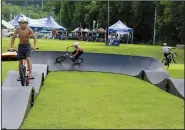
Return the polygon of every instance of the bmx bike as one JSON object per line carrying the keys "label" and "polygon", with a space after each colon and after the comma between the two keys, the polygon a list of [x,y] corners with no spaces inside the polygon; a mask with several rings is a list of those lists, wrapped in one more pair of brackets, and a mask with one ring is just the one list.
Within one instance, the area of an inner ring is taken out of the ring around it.
{"label": "bmx bike", "polygon": [[[171,52],[170,52],[171,54],[167,56],[167,58],[165,58],[162,60],[162,63],[164,64],[164,66],[166,66],[167,67],[167,69],[169,68],[171,61],[173,60],[174,63],[177,63],[178,61],[177,53],[173,51],[175,48],[172,49]],[[168,58],[168,59],[167,58]]]}
{"label": "bmx bike", "polygon": [[68,58],[71,60],[72,60],[72,62],[76,64],[76,63],[79,64],[83,62],[83,59],[81,58],[76,58],[74,59],[70,58],[69,53],[68,55],[69,51],[68,53],[68,49],[67,47],[66,53],[63,55],[56,58],[56,63],[60,63]]}
{"label": "bmx bike", "polygon": [[[20,79],[17,79],[17,81],[21,81],[21,85],[24,86],[28,86],[29,85],[29,81],[30,79],[28,75],[28,71],[29,71],[27,66],[26,57],[27,56],[23,56],[23,58],[22,56],[23,62],[21,66],[19,74],[20,74]],[[16,51],[17,53],[17,50],[13,49],[11,50],[7,50],[11,52],[13,51]],[[31,48],[31,50],[36,50],[32,48]],[[40,48],[35,48],[38,49]],[[35,78],[30,78],[33,79]]]}

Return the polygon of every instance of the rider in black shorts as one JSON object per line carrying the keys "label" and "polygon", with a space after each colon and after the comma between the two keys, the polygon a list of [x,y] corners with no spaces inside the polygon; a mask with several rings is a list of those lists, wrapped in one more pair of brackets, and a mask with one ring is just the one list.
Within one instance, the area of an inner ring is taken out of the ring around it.
{"label": "rider in black shorts", "polygon": [[69,57],[72,59],[73,59],[73,61],[78,58],[83,54],[83,50],[78,44],[78,42],[75,42],[74,45],[73,45],[66,48],[73,47],[76,49],[72,52],[72,56]]}
{"label": "rider in black shorts", "polygon": [[31,44],[29,43],[27,44],[19,44],[18,47],[17,59],[20,60],[22,60],[24,56],[25,57],[31,57]]}

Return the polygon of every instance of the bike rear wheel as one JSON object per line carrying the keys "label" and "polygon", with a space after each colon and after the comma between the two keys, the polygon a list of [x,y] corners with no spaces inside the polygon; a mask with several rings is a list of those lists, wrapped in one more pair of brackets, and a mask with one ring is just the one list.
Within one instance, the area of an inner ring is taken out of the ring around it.
{"label": "bike rear wheel", "polygon": [[24,86],[25,86],[26,82],[26,67],[23,65],[21,65],[20,72],[21,85]]}
{"label": "bike rear wheel", "polygon": [[65,60],[67,58],[65,56],[61,56],[56,58],[56,63],[59,63]]}
{"label": "bike rear wheel", "polygon": [[75,63],[82,63],[83,61],[83,59],[81,58],[77,58],[79,59],[75,59],[74,62]]}
{"label": "bike rear wheel", "polygon": [[172,52],[172,58],[174,62],[175,63],[179,62],[178,61],[177,55],[175,51],[173,54]]}

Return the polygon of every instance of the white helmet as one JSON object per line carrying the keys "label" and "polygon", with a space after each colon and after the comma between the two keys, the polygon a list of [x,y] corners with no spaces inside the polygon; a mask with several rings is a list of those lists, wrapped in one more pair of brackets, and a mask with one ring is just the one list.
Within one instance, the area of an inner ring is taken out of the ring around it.
{"label": "white helmet", "polygon": [[74,46],[78,46],[78,42],[76,42],[75,41]]}
{"label": "white helmet", "polygon": [[23,22],[29,23],[28,22],[28,18],[27,18],[23,16],[19,18],[18,23]]}
{"label": "white helmet", "polygon": [[167,43],[162,44],[165,46],[167,46]]}

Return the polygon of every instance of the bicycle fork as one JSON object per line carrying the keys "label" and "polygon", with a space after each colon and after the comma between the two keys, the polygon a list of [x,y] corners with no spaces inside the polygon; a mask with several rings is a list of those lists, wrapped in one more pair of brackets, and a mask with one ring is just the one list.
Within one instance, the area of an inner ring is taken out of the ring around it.
{"label": "bicycle fork", "polygon": [[29,85],[29,81],[28,70],[27,61],[25,60],[23,60],[24,71],[25,73],[26,85],[27,87]]}

